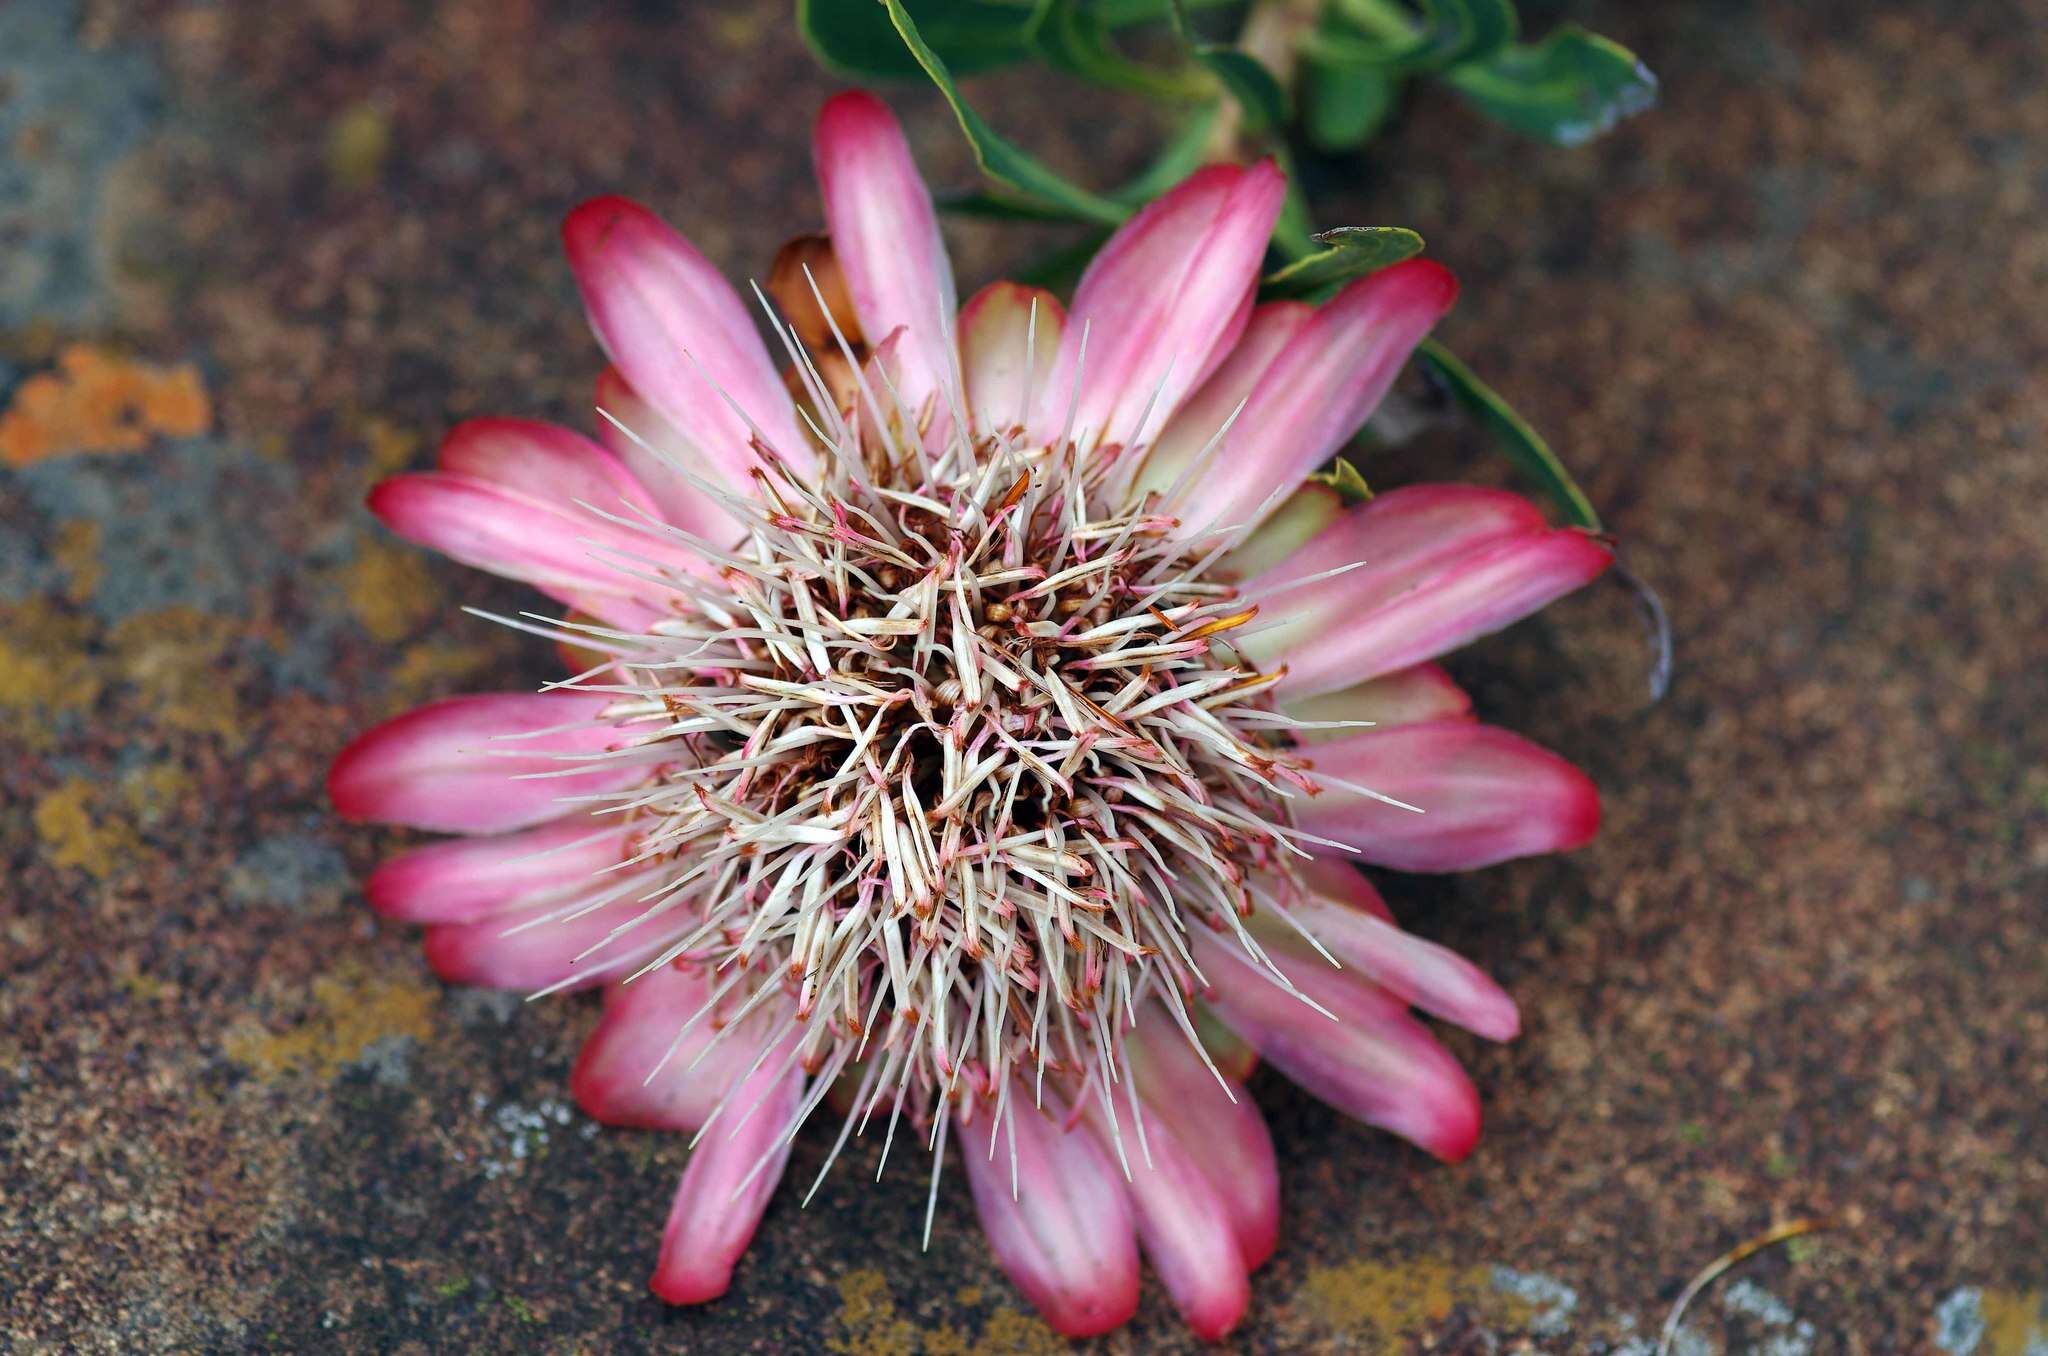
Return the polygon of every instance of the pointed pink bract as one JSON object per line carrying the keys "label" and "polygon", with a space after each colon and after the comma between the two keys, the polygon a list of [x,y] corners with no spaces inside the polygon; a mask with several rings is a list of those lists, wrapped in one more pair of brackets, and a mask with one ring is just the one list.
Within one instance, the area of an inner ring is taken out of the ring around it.
{"label": "pointed pink bract", "polygon": [[1289,668],[1276,690],[1286,701],[1312,696],[1428,660],[1521,619],[1598,576],[1613,562],[1612,548],[1581,530],[1548,528],[1535,508],[1511,494],[1453,486],[1418,486],[1389,493],[1347,511],[1312,540],[1256,579],[1260,591],[1357,563],[1356,568],[1275,594],[1268,612],[1280,622],[1243,639],[1244,652],[1263,666]]}
{"label": "pointed pink bract", "polygon": [[1278,491],[1289,490],[1338,451],[1364,424],[1394,381],[1409,354],[1454,301],[1458,286],[1449,271],[1430,260],[1412,259],[1354,282],[1323,306],[1266,367],[1208,476],[1186,496],[1179,510],[1189,531],[1250,521]]}
{"label": "pointed pink bract", "polygon": [[628,826],[572,813],[564,818],[524,831],[484,837],[448,839],[399,854],[382,862],[365,882],[364,892],[371,905],[381,916],[414,923],[464,923],[558,898],[588,886],[597,873],[617,864],[624,856]]}
{"label": "pointed pink bract", "polygon": [[[646,778],[646,767],[622,767],[608,760],[567,761],[605,752],[620,740],[619,729],[598,719],[612,698],[585,693],[502,693],[450,698],[414,710],[366,731],[336,757],[326,784],[331,803],[343,817],[455,833],[493,833],[522,828],[562,816],[569,808],[562,799],[632,785]],[[530,777],[569,771],[569,776]]]}
{"label": "pointed pink bract", "polygon": [[703,1010],[715,988],[703,973],[670,964],[607,988],[604,1015],[580,1052],[571,1077],[571,1093],[584,1112],[608,1124],[638,1128],[694,1131],[703,1125],[738,1078],[747,1072],[759,1050],[759,1040],[749,1043],[740,1031],[720,1036],[721,1024]]}
{"label": "pointed pink bract", "polygon": [[[1008,1118],[993,1125],[979,1120],[957,1137],[978,1213],[999,1264],[1050,1324],[1068,1337],[1090,1337],[1122,1325],[1136,1309],[1139,1292],[1138,1251],[1130,1208],[1116,1166],[1085,1130],[1063,1128],[1052,1116],[1034,1106],[1029,1087],[1020,1081],[1010,1089]],[[1014,1139],[1017,1190],[1012,1194],[1011,1154]]]}
{"label": "pointed pink bract", "polygon": [[782,1067],[781,1051],[771,1050],[761,1066],[734,1091],[724,1110],[702,1134],[685,1169],[671,1207],[650,1289],[671,1304],[696,1304],[716,1298],[729,1288],[733,1269],[752,1238],[768,1202],[780,1180],[789,1153],[788,1124],[799,1103],[804,1082],[800,1069]]}
{"label": "pointed pink bract", "polygon": [[1294,985],[1334,1014],[1327,1017],[1279,986],[1269,974],[1227,951],[1211,937],[1197,936],[1196,954],[1213,986],[1212,999],[1225,1018],[1258,1048],[1263,1058],[1313,1095],[1351,1116],[1396,1133],[1448,1162],[1464,1158],[1476,1142],[1480,1126],[1477,1094],[1463,1070],[1396,999],[1368,981],[1334,969],[1314,954],[1283,957],[1281,968]]}
{"label": "pointed pink bract", "polygon": [[847,91],[827,101],[819,115],[814,136],[814,154],[833,249],[869,344],[877,344],[899,331],[903,334],[900,395],[913,418],[931,397],[951,381],[956,300],[952,273],[929,190],[916,168],[895,115],[883,102],[864,91]]}
{"label": "pointed pink bract", "polygon": [[1198,171],[1124,224],[1096,256],[1078,284],[1048,391],[1036,403],[1033,436],[1055,438],[1072,421],[1073,437],[1082,444],[1142,445],[1166,423],[1185,397],[1230,351],[1250,318],[1250,302],[1272,227],[1284,199],[1285,181],[1269,160],[1247,168],[1219,164]]}
{"label": "pointed pink bract", "polygon": [[747,491],[760,460],[751,447],[756,426],[775,452],[802,469],[812,461],[788,395],[748,310],[724,278],[692,246],[647,209],[622,197],[610,196],[588,201],[571,213],[562,226],[563,242],[595,334],[622,374],[735,490]]}
{"label": "pointed pink bract", "polygon": [[1316,747],[1312,774],[1341,778],[1419,808],[1420,813],[1382,803],[1350,790],[1330,786],[1299,811],[1298,822],[1308,832],[1353,846],[1364,861],[1416,872],[1469,870],[1522,856],[1571,850],[1591,841],[1601,816],[1597,791],[1586,775],[1558,756],[1506,730],[1466,721],[1433,721],[1350,735]]}

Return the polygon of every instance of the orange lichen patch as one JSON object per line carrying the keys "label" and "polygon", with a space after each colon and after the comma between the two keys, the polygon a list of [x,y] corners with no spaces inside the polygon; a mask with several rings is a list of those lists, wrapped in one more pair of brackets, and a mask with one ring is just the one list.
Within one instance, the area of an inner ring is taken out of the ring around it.
{"label": "orange lichen patch", "polygon": [[0,416],[0,462],[20,468],[59,455],[79,453],[123,453],[141,451],[157,436],[184,437],[203,433],[211,424],[211,407],[197,369],[189,365],[165,367],[129,360],[89,344],[70,344],[59,352],[55,371],[36,374],[20,383],[11,406]]}
{"label": "orange lichen patch", "polygon": [[141,843],[133,827],[124,820],[95,810],[92,784],[81,778],[72,778],[37,800],[33,815],[36,831],[49,861],[60,867],[81,869],[102,880],[136,855]]}
{"label": "orange lichen patch", "polygon": [[275,1034],[249,1023],[228,1034],[222,1046],[229,1058],[267,1079],[300,1070],[326,1080],[380,1038],[403,1035],[425,1042],[431,1035],[440,997],[436,990],[410,981],[379,978],[353,972],[313,980],[312,1010],[300,1023]]}

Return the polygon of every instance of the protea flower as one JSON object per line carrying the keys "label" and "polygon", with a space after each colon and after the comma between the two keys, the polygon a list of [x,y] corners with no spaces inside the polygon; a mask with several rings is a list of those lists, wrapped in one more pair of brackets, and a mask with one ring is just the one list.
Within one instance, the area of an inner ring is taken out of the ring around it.
{"label": "protea flower", "polygon": [[1431,659],[1596,577],[1611,552],[1506,493],[1440,484],[1401,489],[1351,507],[1309,475],[1358,430],[1457,290],[1445,268],[1415,259],[1354,282],[1323,306],[1253,303],[1284,180],[1271,163],[1205,168],[1138,214],[1103,247],[1066,309],[1048,292],[997,282],[959,308],[931,202],[892,114],[865,93],[828,102],[815,130],[828,236],[793,243],[771,277],[779,364],[740,298],[689,244],[636,204],[608,197],[576,209],[563,228],[569,260],[610,368],[598,382],[599,441],[543,424],[493,418],[456,427],[432,470],[379,484],[369,504],[400,535],[536,587],[570,610],[501,620],[559,643],[576,672],[541,692],[457,696],[362,735],[334,764],[329,790],[344,816],[462,835],[387,860],[366,888],[381,915],[425,925],[428,960],[447,981],[537,991],[605,985],[605,1011],[572,1079],[579,1105],[604,1123],[695,1132],[651,1285],[676,1304],[722,1294],[805,1121],[830,1094],[850,1132],[914,1136],[939,1168],[956,1151],[999,1262],[1053,1326],[1075,1336],[1113,1328],[1135,1310],[1141,1248],[1197,1333],[1231,1328],[1278,1233],[1278,1175],[1267,1131],[1242,1082],[1259,1056],[1332,1105],[1455,1161],[1479,1128],[1475,1089],[1410,1008],[1503,1040],[1518,1030],[1513,1001],[1466,961],[1399,928],[1354,862],[1445,872],[1583,844],[1599,820],[1589,780],[1550,752],[1473,719],[1468,699]]}

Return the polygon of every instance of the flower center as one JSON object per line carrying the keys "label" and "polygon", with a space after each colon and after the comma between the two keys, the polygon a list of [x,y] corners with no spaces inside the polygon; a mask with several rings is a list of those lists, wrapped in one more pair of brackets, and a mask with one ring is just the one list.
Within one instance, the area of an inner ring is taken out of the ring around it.
{"label": "flower center", "polygon": [[1119,1034],[1156,995],[1193,1031],[1187,1000],[1201,985],[1191,930],[1217,929],[1258,955],[1243,922],[1264,899],[1292,897],[1291,799],[1313,789],[1263,694],[1274,679],[1239,659],[1229,642],[1258,612],[1212,569],[1230,538],[1184,539],[1146,504],[1116,505],[1105,484],[1113,459],[986,436],[926,450],[921,439],[867,431],[826,447],[819,476],[799,476],[770,455],[751,499],[729,498],[747,540],[714,556],[716,578],[673,580],[684,607],[574,686],[620,694],[615,711],[631,741],[616,755],[652,761],[654,779],[605,808],[633,816],[646,908],[620,935],[654,966],[678,960],[715,967],[719,1024],[781,1023],[780,1055],[830,1080],[855,1069],[868,1108],[892,1098],[924,1124],[1005,1095],[1013,1075],[1058,1079],[1071,1101],[1125,1079]]}

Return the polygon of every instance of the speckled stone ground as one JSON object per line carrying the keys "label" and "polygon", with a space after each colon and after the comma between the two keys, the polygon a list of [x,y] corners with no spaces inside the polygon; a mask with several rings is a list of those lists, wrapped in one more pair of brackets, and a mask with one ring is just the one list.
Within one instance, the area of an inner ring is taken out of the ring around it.
{"label": "speckled stone ground", "polygon": [[[358,504],[373,477],[418,462],[452,419],[483,411],[579,418],[597,362],[554,249],[555,221],[581,196],[614,189],[645,197],[738,275],[818,215],[805,163],[809,115],[829,86],[786,31],[784,6],[357,0],[278,5],[9,0],[0,12],[0,1287],[0,1346],[26,1351],[1016,1351],[1056,1346],[992,1266],[957,1182],[920,1257],[916,1173],[868,1187],[859,1154],[805,1213],[778,1199],[730,1297],[703,1312],[666,1312],[642,1288],[683,1146],[581,1122],[563,1088],[588,1001],[530,1005],[438,987],[404,935],[373,925],[351,884],[381,844],[327,819],[322,766],[353,729],[432,693],[538,680],[543,657],[454,607],[518,595],[381,538]],[[1695,1306],[1680,1351],[2023,1353],[2048,1345],[2048,720],[2048,225],[2048,3],[1559,3],[1637,48],[1666,79],[1665,106],[1587,151],[1537,149],[1428,96],[1373,160],[1311,167],[1332,220],[1415,225],[1467,283],[1445,335],[1554,436],[1675,618],[1680,668],[1668,699],[1646,705],[1641,634],[1620,589],[1596,591],[1458,661],[1487,711],[1583,758],[1608,791],[1607,833],[1573,858],[1387,888],[1397,911],[1499,973],[1524,1004],[1527,1034],[1505,1050],[1465,1044],[1491,1116],[1478,1154],[1449,1169],[1260,1079],[1285,1166],[1286,1231],[1233,1346],[1248,1351],[1643,1352],[1687,1275],[1779,1221],[1824,1214],[1836,1227],[1756,1258]],[[977,89],[1000,123],[1097,183],[1136,165],[1154,133],[1142,108],[1007,78]],[[1375,481],[1498,474],[1477,432],[1448,426],[1366,468]],[[927,92],[898,98],[936,180],[969,182],[956,132]],[[1109,1352],[1192,1348],[1157,1288]],[[1035,243],[981,227],[955,234],[963,279],[982,280]],[[808,1178],[825,1146],[806,1137],[791,1172]]]}

